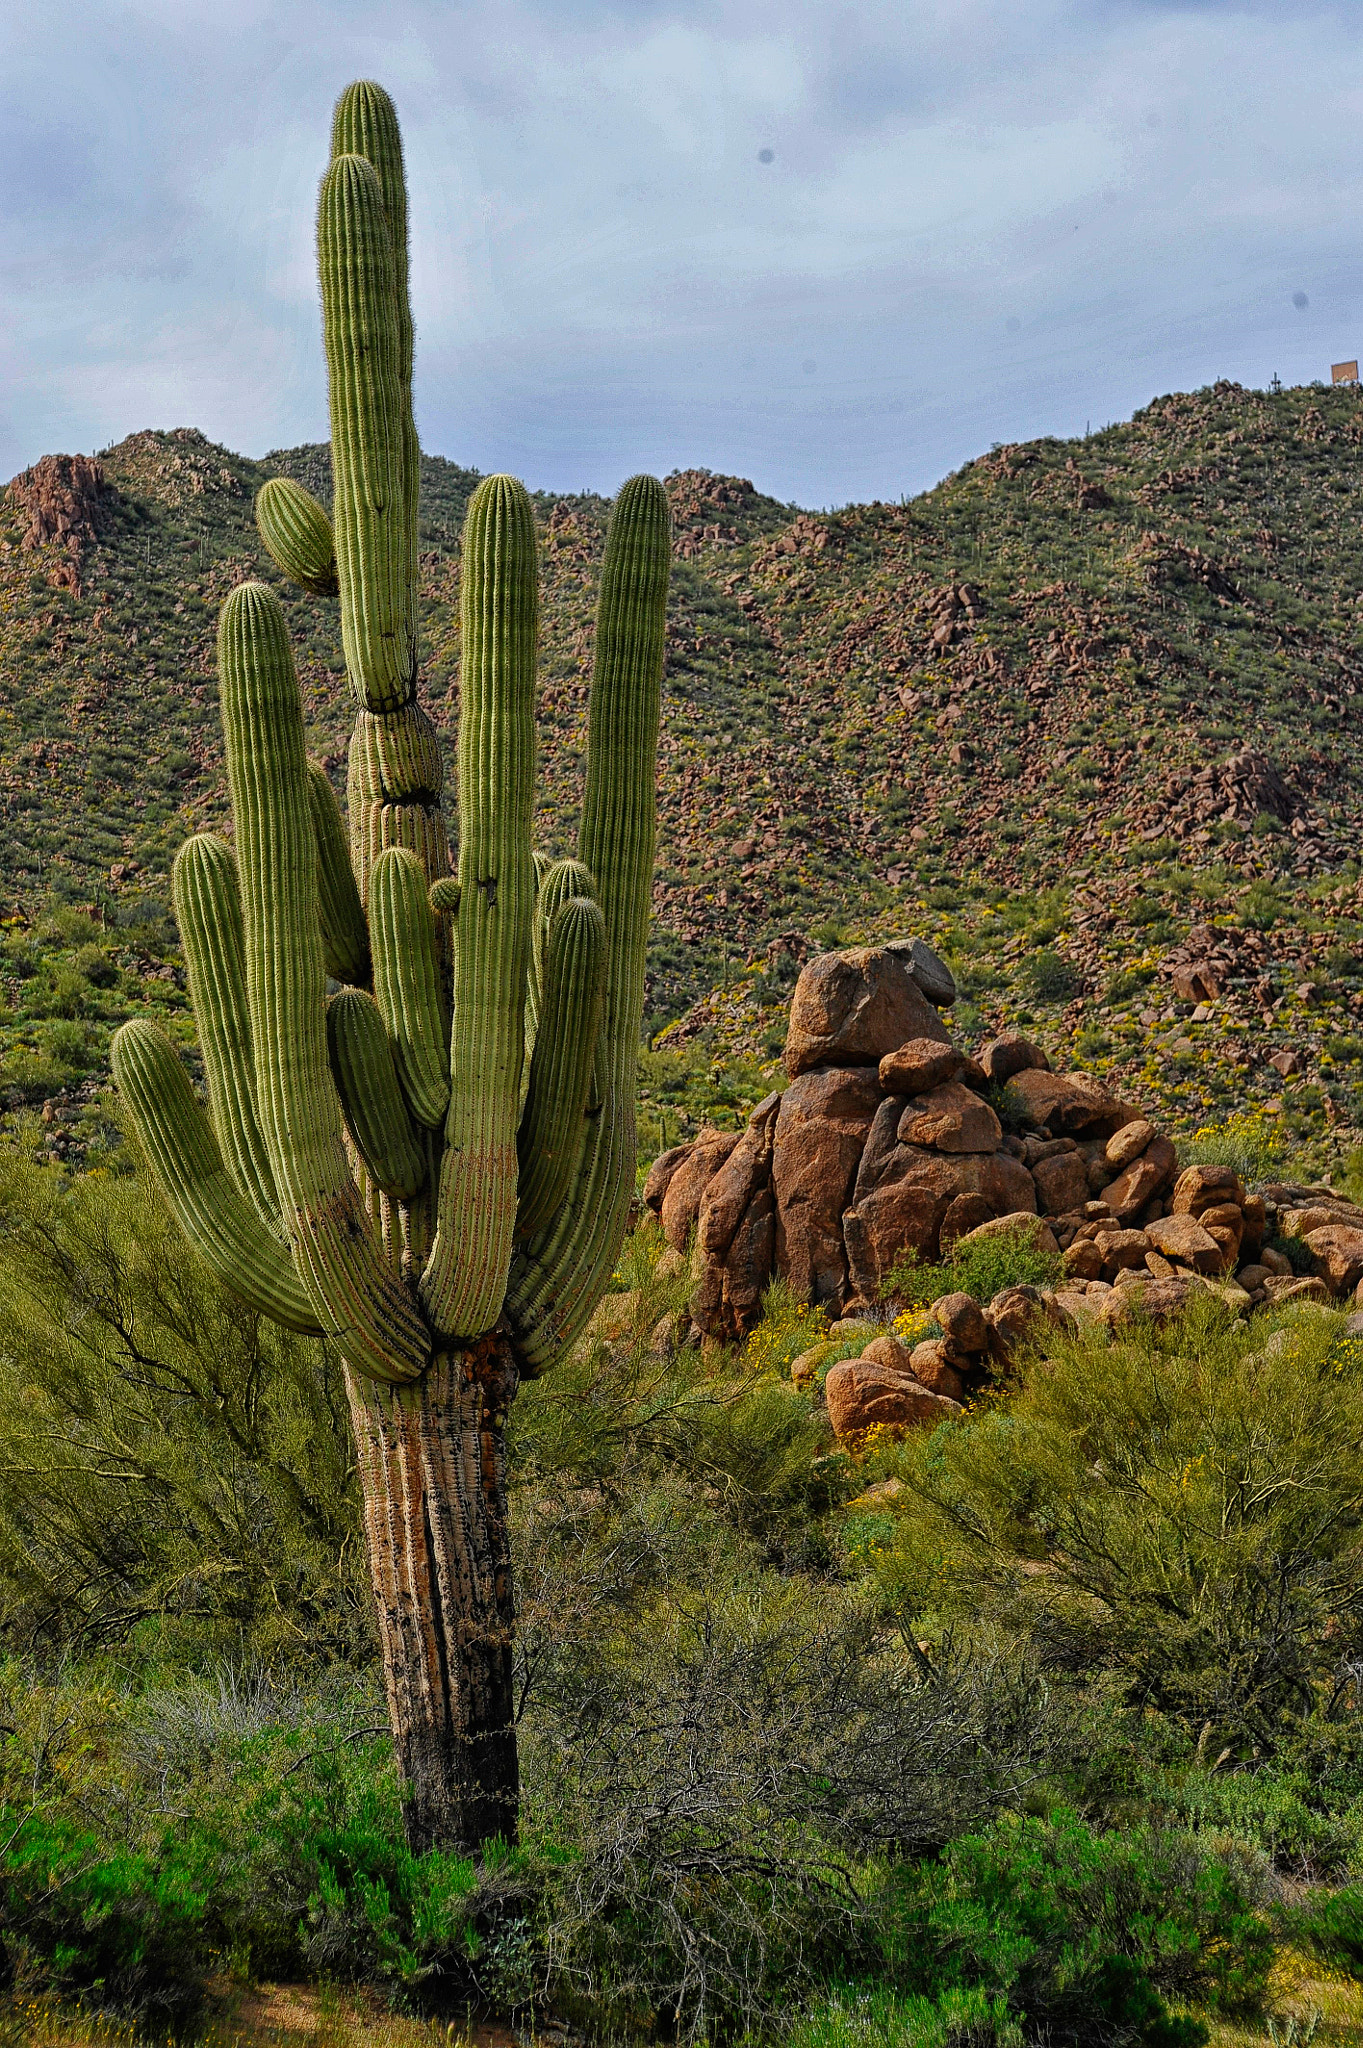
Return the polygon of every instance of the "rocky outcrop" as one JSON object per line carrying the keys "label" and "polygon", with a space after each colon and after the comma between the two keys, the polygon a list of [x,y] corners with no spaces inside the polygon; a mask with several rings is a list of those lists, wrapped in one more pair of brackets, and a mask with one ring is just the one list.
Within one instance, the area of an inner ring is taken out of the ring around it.
{"label": "rocky outcrop", "polygon": [[81,561],[85,547],[97,537],[108,486],[99,461],[79,455],[47,455],[12,480],[7,489],[7,499],[27,515],[29,523],[20,542],[23,550],[36,549],[54,541],[62,543],[65,559],[55,563],[50,580],[79,594]]}
{"label": "rocky outcrop", "polygon": [[[1249,1192],[1231,1168],[1198,1165],[1179,1173],[1175,1147],[1148,1118],[1087,1075],[1054,1073],[1041,1050],[1015,1034],[984,1045],[973,1057],[952,1046],[937,1011],[908,969],[909,947],[814,956],[801,972],[792,1003],[789,1087],[758,1106],[743,1134],[708,1132],[660,1157],[649,1176],[644,1197],[678,1250],[695,1234],[702,1274],[691,1314],[702,1335],[738,1342],[760,1320],[762,1291],[778,1273],[797,1295],[836,1316],[872,1310],[898,1261],[940,1262],[967,1238],[1026,1229],[1064,1262],[1054,1301],[1018,1288],[985,1311],[985,1339],[964,1305],[931,1354],[875,1352],[864,1374],[843,1373],[840,1398],[861,1429],[888,1416],[888,1373],[908,1379],[915,1414],[938,1413],[918,1398],[955,1399],[980,1357],[1000,1357],[1036,1313],[1115,1321],[1139,1305],[1150,1315],[1173,1315],[1194,1286],[1215,1285],[1240,1304],[1285,1298],[1291,1290],[1338,1296],[1363,1282],[1363,1211],[1328,1189],[1275,1186]],[[1267,1240],[1278,1234],[1300,1238],[1314,1273],[1304,1275]]]}

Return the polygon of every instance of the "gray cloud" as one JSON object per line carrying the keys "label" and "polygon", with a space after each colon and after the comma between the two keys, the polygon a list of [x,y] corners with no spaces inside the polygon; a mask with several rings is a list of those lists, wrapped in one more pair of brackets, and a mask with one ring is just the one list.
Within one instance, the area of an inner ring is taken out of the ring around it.
{"label": "gray cloud", "polygon": [[1359,354],[1360,268],[1353,231],[1363,180],[1352,151],[1363,72],[1363,20],[1354,9],[1155,0],[742,0],[387,0],[78,0],[61,12],[0,0],[10,62],[0,84],[0,172],[9,201],[0,233],[0,283],[10,315],[0,342],[0,472],[53,448],[94,448],[138,426],[192,423],[250,453],[326,433],[310,228],[332,99],[350,76],[379,76],[399,100],[413,193],[419,420],[427,447],[552,488],[610,487],[630,469],[705,462],[810,504],[915,491],[994,440],[1082,430],[1168,390],[1228,375],[1250,382],[1328,375],[1329,360]]}

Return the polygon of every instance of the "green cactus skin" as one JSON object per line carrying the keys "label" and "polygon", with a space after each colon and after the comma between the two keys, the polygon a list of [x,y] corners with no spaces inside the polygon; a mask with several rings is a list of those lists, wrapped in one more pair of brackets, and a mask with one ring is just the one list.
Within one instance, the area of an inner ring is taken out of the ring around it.
{"label": "green cactus skin", "polygon": [[255,1071],[246,983],[243,930],[236,860],[230,845],[214,834],[190,837],[179,850],[172,867],[172,898],[186,960],[189,987],[205,1067],[211,1119],[227,1168],[236,1186],[273,1237],[283,1239],[279,1197],[257,1112]]}
{"label": "green cactus skin", "polygon": [[304,1335],[322,1335],[322,1326],[282,1243],[266,1229],[240,1193],[226,1167],[211,1125],[169,1040],[149,1019],[133,1019],[121,1026],[112,1043],[114,1081],[132,1113],[151,1166],[185,1236],[219,1278],[251,1308]]}
{"label": "green cactus skin", "polygon": [[349,1133],[371,1177],[385,1194],[403,1203],[412,1203],[427,1181],[428,1162],[410,1118],[395,1071],[392,1047],[377,1005],[366,992],[348,987],[332,997],[327,1006],[328,1049],[333,1073]]}
{"label": "green cactus skin", "polygon": [[335,596],[339,590],[332,525],[324,507],[310,492],[290,478],[276,477],[268,480],[257,495],[254,509],[258,531],[273,560],[285,575],[312,595]]}
{"label": "green cactus skin", "polygon": [[621,488],[611,515],[598,603],[595,663],[589,702],[588,763],[578,855],[595,876],[608,939],[606,1011],[602,1029],[603,1109],[589,1134],[574,1186],[555,1219],[516,1255],[505,1303],[526,1374],[544,1371],[584,1327],[614,1266],[624,1236],[636,1160],[635,1094],[656,824],[656,762],[670,557],[670,516],[665,491],[655,478],[635,477]]}
{"label": "green cactus skin", "polygon": [[388,1267],[366,1223],[341,1140],[339,1109],[329,1069],[324,1012],[325,979],[318,921],[317,859],[309,795],[299,690],[281,605],[266,586],[250,583],[237,586],[223,605],[218,640],[220,685],[229,785],[236,824],[248,990],[253,1030],[258,1110],[295,1263],[319,1318],[351,1368],[393,1381],[417,1377],[429,1360],[431,1340],[413,1304]]}
{"label": "green cactus skin", "polygon": [[309,792],[318,860],[319,917],[326,972],[338,981],[364,987],[370,976],[369,938],[363,908],[350,859],[344,821],[331,783],[320,763],[308,761]]}
{"label": "green cactus skin", "polygon": [[489,477],[470,502],[463,554],[458,873],[451,873],[439,736],[417,698],[417,497],[421,464],[412,415],[406,197],[396,116],[382,88],[361,81],[338,102],[317,221],[336,493],[332,519],[299,487],[275,478],[257,501],[261,534],[279,566],[308,589],[338,588],[347,669],[359,707],[349,756],[348,839],[326,774],[305,759],[302,705],[280,603],[260,584],[235,589],[220,615],[219,676],[236,849],[205,835],[176,860],[175,892],[207,1074],[210,1109],[201,1107],[173,1047],[151,1024],[127,1024],[115,1039],[115,1075],[183,1230],[216,1272],[255,1310],[333,1340],[345,1368],[405,1823],[414,1850],[515,1838],[517,1795],[505,1422],[521,1378],[544,1369],[585,1324],[618,1255],[635,1168],[633,1100],[654,834],[654,779],[668,566],[667,499],[656,480],[633,478],[614,506],[601,582],[579,861],[553,862],[532,849],[538,572],[533,514],[522,486]]}
{"label": "green cactus skin", "polygon": [[396,1067],[411,1113],[425,1126],[436,1129],[444,1122],[450,1098],[448,1027],[443,997],[435,921],[427,899],[427,882],[419,861],[403,848],[390,848],[375,862],[370,881],[370,926],[376,1002],[393,1045]]}
{"label": "green cactus skin", "polygon": [[531,839],[535,762],[534,708],[538,630],[538,567],[533,512],[522,485],[498,475],[480,482],[468,507],[463,548],[459,760],[460,840],[458,879],[462,890],[455,930],[449,1109],[438,1201],[436,1238],[422,1283],[422,1297],[436,1331],[453,1338],[478,1336],[494,1326],[504,1299],[514,1232],[526,988],[535,888]]}
{"label": "green cactus skin", "polygon": [[412,544],[407,533],[410,508],[404,475],[401,376],[393,253],[378,173],[365,158],[346,154],[334,158],[321,184],[318,219],[318,249],[330,399],[336,553],[346,665],[364,706],[375,711],[396,710],[410,701],[416,685],[416,649],[413,631]]}
{"label": "green cactus skin", "polygon": [[575,896],[560,904],[552,916],[543,952],[543,987],[540,1022],[531,1067],[530,1085],[518,1141],[520,1170],[517,1236],[532,1237],[550,1221],[568,1192],[583,1148],[592,1075],[605,998],[606,930],[600,907],[587,897]]}

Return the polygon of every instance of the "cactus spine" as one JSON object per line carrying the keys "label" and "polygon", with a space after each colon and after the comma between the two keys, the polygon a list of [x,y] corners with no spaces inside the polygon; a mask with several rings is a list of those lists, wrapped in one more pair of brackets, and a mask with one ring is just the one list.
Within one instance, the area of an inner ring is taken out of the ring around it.
{"label": "cactus spine", "polygon": [[463,552],[458,861],[452,864],[441,802],[442,750],[417,696],[417,441],[413,417],[406,194],[397,117],[383,89],[361,81],[338,101],[317,218],[332,437],[333,511],[284,478],[266,484],[256,506],[262,541],[287,577],[315,595],[338,594],[342,643],[358,710],[349,756],[348,830],[324,771],[305,757],[301,700],[281,603],[264,584],[242,584],[223,605],[217,650],[235,845],[208,833],[189,840],[175,861],[174,890],[209,1091],[204,1110],[170,1041],[145,1020],[126,1025],[115,1040],[114,1073],[180,1225],[216,1271],[255,1310],[333,1341],[345,1362],[390,1710],[413,1845],[476,1844],[516,1829],[517,1786],[509,1646],[514,1621],[505,1499],[504,1422],[520,1378],[544,1370],[583,1327],[618,1256],[635,1164],[633,1095],[653,852],[656,749],[669,553],[667,498],[652,478],[626,483],[612,513],[601,582],[579,858],[553,863],[532,848],[539,564],[531,501],[513,478],[485,478],[469,505]]}

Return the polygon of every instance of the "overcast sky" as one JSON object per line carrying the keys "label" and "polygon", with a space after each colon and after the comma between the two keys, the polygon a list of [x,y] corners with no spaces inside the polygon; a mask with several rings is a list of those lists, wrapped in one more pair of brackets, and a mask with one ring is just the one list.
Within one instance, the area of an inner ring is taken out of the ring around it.
{"label": "overcast sky", "polygon": [[698,465],[743,474],[777,496],[815,506],[916,492],[995,441],[1082,432],[1167,392],[1215,380],[1307,382],[1363,350],[1363,5],[1074,0],[445,0],[1,0],[0,147],[4,320],[0,324],[0,475],[53,450],[93,450],[139,427],[191,425],[247,454],[327,435],[311,226],[333,99],[352,76],[379,78],[399,103],[412,199],[418,422],[426,449],[548,489],[611,488],[630,471]]}

